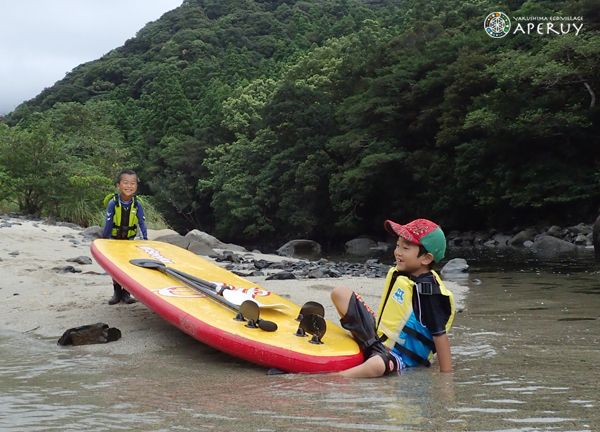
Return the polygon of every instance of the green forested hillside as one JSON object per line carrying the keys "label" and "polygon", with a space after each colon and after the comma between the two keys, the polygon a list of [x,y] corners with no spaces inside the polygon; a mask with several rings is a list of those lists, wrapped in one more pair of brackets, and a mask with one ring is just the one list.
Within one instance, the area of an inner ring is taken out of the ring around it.
{"label": "green forested hillside", "polygon": [[[507,2],[500,4],[486,0],[362,1],[339,0],[268,2],[245,0],[185,0],[182,6],[141,29],[133,39],[96,61],[78,66],[56,85],[14,110],[0,127],[0,198],[18,200],[22,210],[71,218],[76,213],[64,203],[85,202],[85,208],[98,208],[117,171],[130,166],[140,173],[143,190],[176,229],[201,228],[225,239],[247,240],[302,236],[323,239],[380,231],[383,219],[409,220],[416,217],[434,218],[445,228],[468,229],[542,223],[574,223],[596,218],[600,201],[600,130],[597,94],[600,89],[600,0]],[[484,16],[496,9],[515,17],[583,16],[584,29],[578,34],[511,34],[501,39],[490,38],[483,29]]]}

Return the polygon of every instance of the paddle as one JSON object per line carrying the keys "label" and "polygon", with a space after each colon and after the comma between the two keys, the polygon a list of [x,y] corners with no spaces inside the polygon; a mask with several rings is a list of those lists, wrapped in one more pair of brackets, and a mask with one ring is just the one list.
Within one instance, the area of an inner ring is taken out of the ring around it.
{"label": "paddle", "polygon": [[251,296],[243,292],[237,290],[231,289],[225,289],[221,291],[221,295],[227,300],[235,304],[240,304],[247,300],[255,302],[259,307],[261,309],[276,309],[284,307],[289,308],[290,306],[283,304],[264,304],[260,302]]}
{"label": "paddle", "polygon": [[249,323],[245,327],[255,327],[253,324],[257,325],[260,329],[270,332],[277,330],[277,324],[274,322],[260,319],[260,310],[256,302],[249,300],[244,301],[241,305],[237,305],[220,296],[215,292],[217,285],[203,280],[199,278],[189,278],[179,273],[183,273],[170,268],[159,261],[146,259],[129,260],[131,264],[148,269],[153,269],[169,275],[187,284],[194,289],[203,293],[215,300],[241,314],[241,320],[248,319]]}
{"label": "paddle", "polygon": [[283,304],[269,304],[269,305],[261,303],[259,301],[245,293],[232,289],[230,286],[226,285],[221,286],[211,282],[202,279],[174,268],[170,268],[171,271],[175,272],[182,277],[212,289],[227,300],[236,305],[241,305],[245,300],[250,300],[258,304],[259,308],[263,309],[266,308],[279,308],[284,307],[289,308],[290,306]]}

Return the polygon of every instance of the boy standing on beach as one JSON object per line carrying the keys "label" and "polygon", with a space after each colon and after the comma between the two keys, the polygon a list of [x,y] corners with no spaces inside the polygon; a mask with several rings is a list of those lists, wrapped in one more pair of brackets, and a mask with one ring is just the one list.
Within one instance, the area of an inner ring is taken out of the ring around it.
{"label": "boy standing on beach", "polygon": [[[103,238],[123,240],[133,240],[137,233],[137,228],[139,224],[142,239],[147,240],[147,229],[145,223],[145,218],[142,200],[135,195],[138,187],[138,177],[134,170],[128,170],[123,170],[118,176],[116,186],[120,193],[118,194],[110,194],[105,198],[104,203],[107,207]],[[113,279],[114,293],[113,297],[107,302],[110,306],[121,302],[128,304],[136,302],[125,289]]]}
{"label": "boy standing on beach", "polygon": [[377,315],[367,306],[358,294],[344,286],[338,286],[331,293],[332,300],[341,317],[341,326],[350,332],[359,345],[365,358],[365,362],[355,367],[338,373],[350,377],[375,377],[400,372],[402,368],[420,365],[430,366],[430,361],[436,351],[441,372],[452,372],[452,362],[450,346],[447,334],[454,317],[454,305],[452,293],[445,287],[437,273],[431,270],[432,265],[444,258],[446,247],[445,235],[438,225],[426,219],[419,219],[404,225],[387,220],[384,227],[398,238],[394,254],[396,265],[388,273]]}

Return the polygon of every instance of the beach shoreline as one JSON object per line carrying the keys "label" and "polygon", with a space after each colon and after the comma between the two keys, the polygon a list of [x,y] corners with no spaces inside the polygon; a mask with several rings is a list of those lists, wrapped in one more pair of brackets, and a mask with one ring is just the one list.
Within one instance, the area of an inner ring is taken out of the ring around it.
{"label": "beach shoreline", "polygon": [[[162,350],[171,346],[190,342],[187,336],[139,302],[131,305],[121,304],[111,306],[107,303],[113,292],[111,277],[92,259],[90,265],[67,261],[82,257],[92,258],[90,248],[91,242],[82,236],[80,227],[61,226],[19,218],[4,219],[4,226],[0,230],[0,327],[4,331],[33,334],[42,338],[57,339],[69,328],[102,322],[121,330],[123,336],[118,342],[85,347],[89,350],[128,355]],[[316,301],[324,305],[326,318],[338,324],[337,314],[328,295],[335,286],[344,285],[360,293],[368,304],[377,306],[384,281],[380,278],[351,277],[285,280],[269,280],[264,276],[245,277],[260,287],[282,296],[299,305],[307,301]],[[447,285],[454,293],[458,308],[464,298],[467,288],[448,281]],[[271,261],[294,260],[286,257],[248,252],[253,258]],[[66,266],[72,266],[77,272],[61,272]],[[208,257],[202,257],[221,266],[226,265]]]}

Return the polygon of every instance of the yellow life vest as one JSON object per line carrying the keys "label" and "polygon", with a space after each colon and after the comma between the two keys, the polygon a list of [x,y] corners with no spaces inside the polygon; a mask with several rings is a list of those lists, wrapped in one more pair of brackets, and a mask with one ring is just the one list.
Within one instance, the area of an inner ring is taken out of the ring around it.
{"label": "yellow life vest", "polygon": [[433,337],[429,331],[416,317],[413,310],[413,295],[424,295],[441,294],[449,297],[451,308],[451,314],[446,324],[446,331],[449,331],[453,321],[455,313],[453,294],[445,287],[437,273],[432,271],[437,284],[427,283],[419,283],[415,287],[415,282],[408,277],[398,273],[396,269],[392,268],[387,275],[384,292],[378,310],[377,334],[380,339],[388,348],[401,354],[408,366],[415,366],[419,364],[429,366],[436,347],[433,342]]}
{"label": "yellow life vest", "polygon": [[116,239],[127,239],[135,237],[137,233],[137,226],[138,222],[137,211],[138,205],[144,206],[141,198],[134,194],[132,198],[132,205],[129,213],[128,222],[127,220],[128,225],[122,225],[123,213],[121,204],[119,194],[108,194],[103,201],[106,208],[111,200],[115,200],[115,214],[113,218],[113,228],[111,234],[112,237]]}

